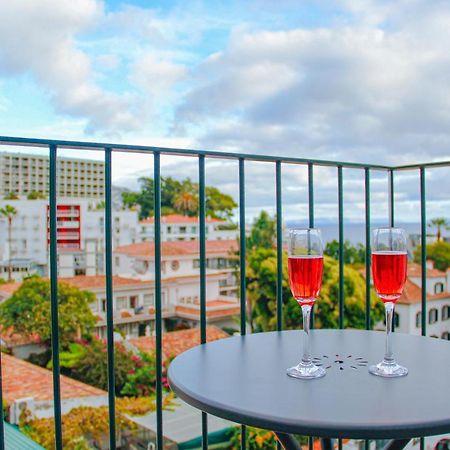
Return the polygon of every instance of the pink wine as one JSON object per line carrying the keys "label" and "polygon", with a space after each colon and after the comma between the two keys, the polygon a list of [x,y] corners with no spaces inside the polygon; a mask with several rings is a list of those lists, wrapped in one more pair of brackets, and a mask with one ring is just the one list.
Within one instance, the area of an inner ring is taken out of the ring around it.
{"label": "pink wine", "polygon": [[297,256],[288,258],[288,271],[291,290],[298,303],[302,305],[313,305],[316,299],[319,294],[322,282],[323,266],[323,256],[308,255],[306,256]]}
{"label": "pink wine", "polygon": [[381,251],[379,252],[372,252],[372,268],[374,285],[377,293],[384,302],[396,302],[401,295],[406,281],[407,269],[407,252]]}

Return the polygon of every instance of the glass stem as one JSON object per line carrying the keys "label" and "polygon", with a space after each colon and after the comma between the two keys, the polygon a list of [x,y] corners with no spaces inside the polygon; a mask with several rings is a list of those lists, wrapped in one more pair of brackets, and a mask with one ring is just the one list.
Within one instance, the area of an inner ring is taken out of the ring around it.
{"label": "glass stem", "polygon": [[309,345],[310,318],[312,307],[311,305],[302,305],[303,325],[303,329],[305,334],[303,342],[303,353],[302,362],[304,365],[308,365],[312,364],[312,362]]}
{"label": "glass stem", "polygon": [[384,359],[384,363],[392,364],[394,361],[393,355],[391,338],[392,330],[392,325],[394,313],[394,306],[395,306],[393,302],[385,302],[386,324],[386,347]]}

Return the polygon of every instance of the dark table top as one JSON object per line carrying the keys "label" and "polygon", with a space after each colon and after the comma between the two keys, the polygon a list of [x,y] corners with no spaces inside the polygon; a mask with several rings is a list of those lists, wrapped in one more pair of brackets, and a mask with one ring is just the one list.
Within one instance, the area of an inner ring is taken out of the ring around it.
{"label": "dark table top", "polygon": [[392,335],[394,352],[398,362],[410,370],[406,377],[386,379],[369,374],[367,365],[378,363],[383,358],[385,335],[380,332],[349,330],[313,330],[310,338],[312,354],[327,370],[327,375],[321,379],[306,380],[294,379],[286,375],[286,369],[298,363],[301,357],[303,335],[298,331],[287,331],[238,336],[198,346],[178,356],[171,364],[169,370],[169,381],[172,388],[184,401],[208,413],[241,423],[275,431],[321,437],[378,439],[419,437],[450,432],[450,341],[396,333]]}

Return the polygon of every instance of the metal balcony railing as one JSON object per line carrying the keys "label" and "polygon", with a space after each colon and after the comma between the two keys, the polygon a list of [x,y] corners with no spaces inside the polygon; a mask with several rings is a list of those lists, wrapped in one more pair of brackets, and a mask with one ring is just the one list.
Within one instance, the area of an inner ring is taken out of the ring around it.
{"label": "metal balcony railing", "polygon": [[[154,199],[155,289],[156,369],[156,390],[157,422],[156,447],[161,450],[163,446],[162,319],[161,212],[161,155],[173,155],[190,157],[198,159],[199,194],[200,288],[200,329],[201,343],[206,343],[206,222],[205,159],[212,158],[238,161],[239,186],[240,320],[240,333],[246,335],[246,295],[245,170],[247,161],[257,161],[275,165],[277,256],[277,330],[282,328],[282,164],[304,165],[308,170],[309,227],[314,227],[314,167],[331,167],[337,170],[339,246],[339,327],[344,329],[344,254],[343,168],[364,171],[365,196],[366,314],[365,326],[370,330],[370,288],[371,284],[370,261],[370,250],[371,212],[370,208],[371,172],[380,171],[387,173],[389,182],[389,222],[392,227],[395,223],[394,194],[394,175],[401,171],[418,171],[420,179],[421,255],[422,302],[421,329],[422,335],[426,334],[427,317],[426,310],[426,182],[425,178],[427,170],[450,166],[450,161],[437,162],[399,166],[392,166],[252,154],[143,146],[10,137],[0,137],[0,145],[49,148],[49,182],[51,317],[55,449],[63,450],[62,437],[58,314],[57,292],[58,288],[57,261],[57,219],[62,213],[57,211],[57,157],[59,149],[95,150],[103,152],[105,168],[104,188],[105,192],[105,247],[107,350],[108,359],[109,443],[112,450],[116,449],[116,436],[114,380],[114,360],[112,258],[113,227],[112,212],[112,153],[117,152],[153,154]],[[202,447],[207,450],[208,444],[207,415],[202,412]],[[4,449],[3,413],[0,407],[0,450]],[[242,449],[246,448],[246,428],[242,425]],[[420,446],[424,450],[423,438]],[[0,405],[2,399],[0,385]]]}

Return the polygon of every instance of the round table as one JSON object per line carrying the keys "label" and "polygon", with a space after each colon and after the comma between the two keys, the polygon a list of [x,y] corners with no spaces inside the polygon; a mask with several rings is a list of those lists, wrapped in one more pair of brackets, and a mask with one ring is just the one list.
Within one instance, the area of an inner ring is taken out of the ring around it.
{"label": "round table", "polygon": [[396,333],[392,335],[394,354],[398,362],[410,369],[407,377],[386,379],[369,374],[367,366],[378,362],[383,358],[385,337],[382,332],[351,330],[312,330],[310,336],[311,352],[317,364],[322,364],[327,370],[326,377],[310,380],[294,379],[286,375],[286,369],[298,363],[301,358],[302,331],[290,331],[263,333],[233,337],[198,346],[180,355],[171,363],[168,374],[170,386],[180,398],[203,411],[235,422],[275,431],[285,447],[295,446],[287,433],[292,433],[325,438],[393,439],[392,448],[402,448],[412,438],[450,432],[450,341]]}

